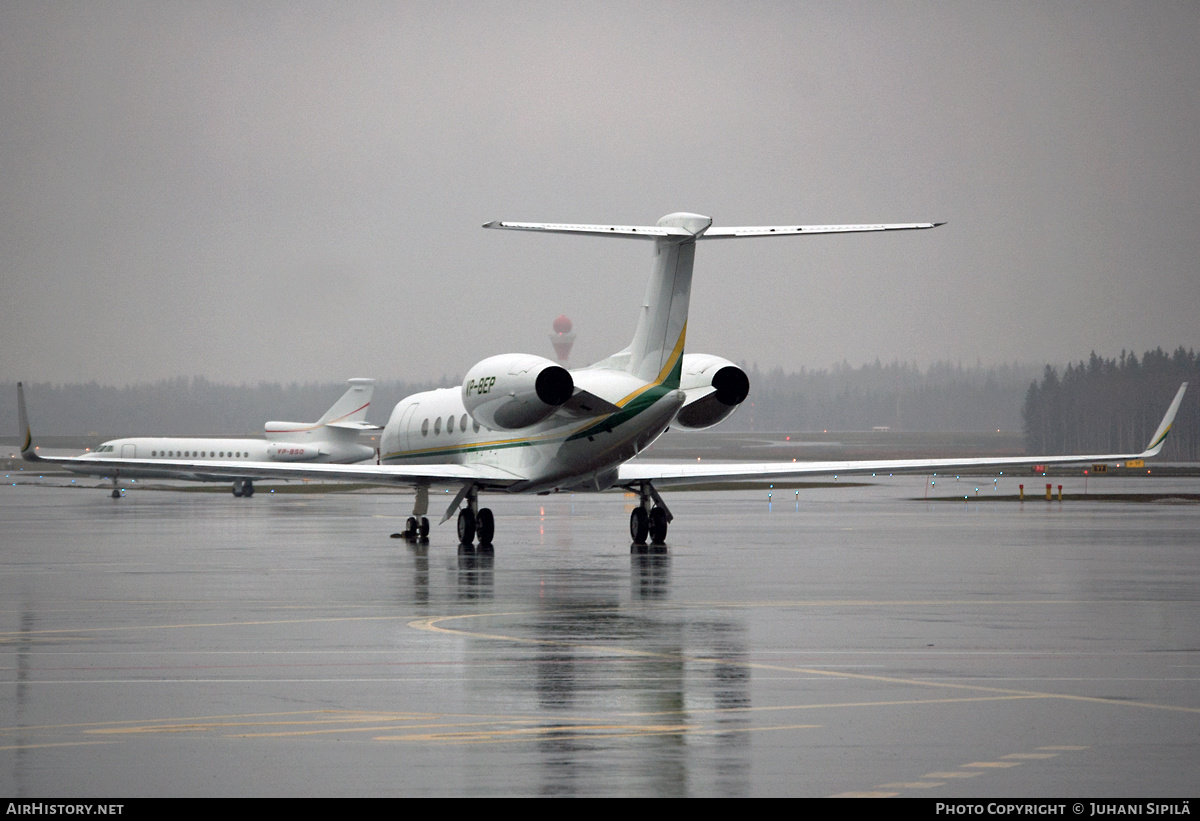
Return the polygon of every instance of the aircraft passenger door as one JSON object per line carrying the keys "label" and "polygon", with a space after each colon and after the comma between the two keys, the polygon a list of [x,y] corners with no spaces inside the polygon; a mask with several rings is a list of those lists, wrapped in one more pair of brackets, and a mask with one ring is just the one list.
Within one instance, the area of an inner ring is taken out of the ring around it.
{"label": "aircraft passenger door", "polygon": [[418,433],[412,429],[413,422],[419,403],[413,403],[405,410],[400,423],[400,429],[402,432],[404,446],[406,450],[411,450],[415,448],[419,437],[414,434]]}
{"label": "aircraft passenger door", "polygon": [[136,444],[123,444],[121,450],[121,457],[125,458],[136,459]]}

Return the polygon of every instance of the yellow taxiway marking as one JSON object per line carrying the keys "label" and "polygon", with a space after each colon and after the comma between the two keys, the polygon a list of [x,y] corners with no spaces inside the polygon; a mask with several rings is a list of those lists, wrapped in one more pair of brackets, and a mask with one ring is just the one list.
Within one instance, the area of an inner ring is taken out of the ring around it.
{"label": "yellow taxiway marking", "polygon": [[113,743],[106,741],[76,741],[72,742],[50,742],[19,744],[0,746],[0,750],[21,750],[45,748],[99,745]]}
{"label": "yellow taxiway marking", "polygon": [[833,795],[832,798],[878,798],[895,797],[900,794],[896,792],[876,791],[851,791]]}
{"label": "yellow taxiway marking", "polygon": [[[746,661],[742,659],[642,650],[625,647],[526,637],[441,626],[445,623],[484,618],[489,619],[536,615],[544,618],[546,612],[517,611],[511,612],[441,616],[413,620],[408,623],[408,627],[437,633],[520,644],[570,648],[605,655],[638,658],[652,658],[693,663],[710,664],[819,677],[980,692],[1019,698],[1052,699],[1200,714],[1200,708],[1113,699],[1069,694],[987,686],[982,685],[901,677]],[[854,602],[858,604],[917,604],[917,602]],[[951,604],[955,602],[931,602],[919,604]]]}
{"label": "yellow taxiway marking", "polygon": [[0,643],[11,641],[26,640],[30,638],[53,637],[62,635],[106,633],[159,630],[237,627],[346,622],[385,621],[407,620],[409,616],[391,615],[393,616],[368,616],[318,617],[303,619],[284,619],[198,623],[183,623],[97,627],[61,628],[0,633]]}
{"label": "yellow taxiway marking", "polygon": [[1004,761],[993,761],[991,762],[974,762],[962,765],[961,766],[969,768],[1009,768],[1021,766],[1022,762]]}
{"label": "yellow taxiway marking", "polygon": [[[877,785],[876,790],[928,789],[943,786],[946,780],[974,778],[991,769],[1005,769],[1021,766],[1025,760],[1043,760],[1056,757],[1058,752],[1043,753],[1012,753],[1001,756],[1002,759],[1018,759],[1020,760],[979,761],[961,765],[963,769],[957,771],[931,772],[919,777],[923,780],[910,782],[897,782]],[[1038,747],[1042,750],[1086,750],[1087,746]]]}
{"label": "yellow taxiway marking", "polygon": [[555,725],[505,730],[394,735],[375,737],[376,741],[423,741],[468,744],[526,741],[532,738],[562,740],[577,740],[600,737],[611,738],[668,735],[727,735],[733,733],[751,733],[820,728],[819,724],[798,724],[763,727],[729,728],[710,728],[685,725],[636,725],[622,724],[596,725],[579,724],[575,725]]}

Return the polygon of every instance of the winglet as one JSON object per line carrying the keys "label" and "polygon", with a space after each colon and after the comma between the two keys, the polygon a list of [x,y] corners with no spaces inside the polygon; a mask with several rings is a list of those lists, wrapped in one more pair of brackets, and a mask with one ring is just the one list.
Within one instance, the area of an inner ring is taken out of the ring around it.
{"label": "winglet", "polygon": [[1188,382],[1183,382],[1180,387],[1158,428],[1143,453],[1138,456],[1143,457],[1149,457],[1157,455],[1161,450],[1169,432],[1182,401]]}
{"label": "winglet", "polygon": [[27,461],[40,461],[33,446],[31,433],[23,390],[23,383],[18,382],[18,401],[19,435],[22,457]]}

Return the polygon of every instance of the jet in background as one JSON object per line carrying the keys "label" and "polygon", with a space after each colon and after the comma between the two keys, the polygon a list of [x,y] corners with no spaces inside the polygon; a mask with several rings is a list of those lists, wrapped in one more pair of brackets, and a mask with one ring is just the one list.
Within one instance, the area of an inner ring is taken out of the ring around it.
{"label": "jet in background", "polygon": [[[349,464],[375,458],[375,449],[358,442],[360,432],[381,429],[364,421],[376,385],[373,378],[353,378],[345,394],[315,423],[269,421],[264,428],[265,438],[133,437],[108,440],[91,452],[75,457],[53,459],[55,463],[72,472],[87,475],[112,476],[114,498],[120,498],[120,478],[169,478],[208,482],[231,482],[234,497],[251,497],[255,491],[253,481],[259,475],[231,474],[218,467],[218,463],[250,464],[259,463],[324,463]],[[194,463],[190,469],[162,468],[159,463],[188,460]]]}
{"label": "jet in background", "polygon": [[[506,353],[482,359],[467,371],[462,386],[413,394],[396,405],[382,433],[379,465],[280,464],[218,457],[211,467],[193,455],[121,460],[114,454],[98,454],[107,469],[135,467],[190,473],[207,468],[220,475],[366,482],[416,489],[416,499],[404,533],[411,538],[427,537],[430,487],[457,489],[440,521],[458,514],[458,537],[461,548],[490,550],[495,524],[491,509],[479,506],[480,493],[545,493],[622,488],[640,497],[629,518],[633,547],[664,543],[672,515],[657,488],[707,482],[768,481],[819,475],[1115,461],[1153,456],[1160,451],[1187,386],[1181,387],[1145,452],[1134,454],[782,463],[760,462],[656,463],[635,458],[671,425],[694,429],[712,427],[731,415],[749,394],[748,376],[731,361],[714,355],[684,352],[696,244],[707,240],[932,229],[941,223],[714,227],[709,216],[674,212],[650,226],[491,222],[485,228],[571,234],[652,242],[653,266],[630,347],[588,367],[570,370],[536,354]],[[61,462],[35,453],[22,400],[20,410],[22,454],[26,460]]]}

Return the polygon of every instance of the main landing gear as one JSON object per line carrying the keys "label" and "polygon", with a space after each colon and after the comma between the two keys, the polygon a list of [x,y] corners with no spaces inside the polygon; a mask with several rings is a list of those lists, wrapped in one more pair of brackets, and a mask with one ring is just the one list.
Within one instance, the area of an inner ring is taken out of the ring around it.
{"label": "main landing gear", "polygon": [[406,527],[402,534],[398,534],[408,541],[413,542],[420,540],[427,540],[430,529],[430,524],[428,518],[423,517],[410,516],[406,522]]}
{"label": "main landing gear", "polygon": [[234,497],[253,497],[255,490],[251,479],[244,480],[235,480],[232,485],[232,493]]}
{"label": "main landing gear", "polygon": [[478,487],[473,483],[464,487],[451,503],[445,518],[449,518],[457,507],[465,501],[465,506],[458,514],[457,529],[460,545],[460,552],[466,552],[473,549],[473,542],[477,539],[479,552],[491,553],[495,527],[493,512],[487,508],[480,508],[478,502]]}
{"label": "main landing gear", "polygon": [[411,543],[418,543],[427,544],[430,530],[430,524],[426,515],[428,511],[428,486],[417,486],[412,514],[407,518],[404,532],[390,534],[392,538],[402,538]]}
{"label": "main landing gear", "polygon": [[[457,531],[461,546],[470,546],[477,537],[480,549],[490,548],[494,534],[494,517],[492,511],[487,508],[477,508],[477,505],[471,505],[459,512],[457,524]],[[472,511],[473,506],[478,509]]]}
{"label": "main landing gear", "polygon": [[649,482],[644,482],[636,488],[640,496],[640,502],[631,513],[630,521],[631,549],[645,548],[648,538],[653,546],[664,546],[669,523],[674,518],[660,496]]}
{"label": "main landing gear", "polygon": [[116,499],[122,498],[122,490],[119,486],[119,477],[115,474],[112,478],[112,484],[113,488],[111,492],[111,498]]}

